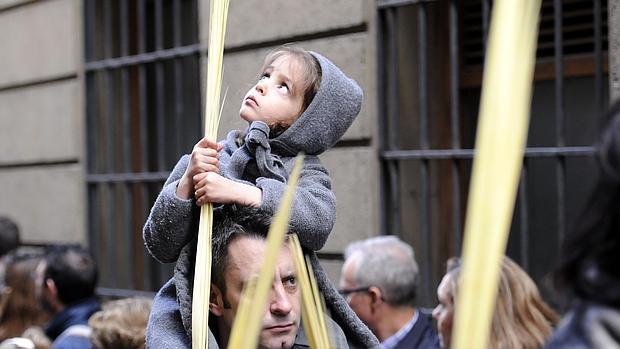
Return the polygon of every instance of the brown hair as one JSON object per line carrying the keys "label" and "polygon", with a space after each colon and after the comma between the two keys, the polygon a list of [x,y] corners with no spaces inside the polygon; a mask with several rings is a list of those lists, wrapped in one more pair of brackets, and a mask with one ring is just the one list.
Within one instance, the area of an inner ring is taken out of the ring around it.
{"label": "brown hair", "polygon": [[35,292],[35,284],[33,276],[37,266],[41,260],[41,256],[18,254],[15,252],[7,255],[0,262],[5,264],[6,268],[4,278],[4,284],[0,291],[0,341],[7,338],[20,336],[27,327],[41,325],[47,321],[48,317],[40,308]]}
{"label": "brown hair", "polygon": [[303,91],[302,113],[306,109],[312,101],[320,86],[322,71],[319,63],[315,57],[308,51],[301,48],[290,46],[282,46],[273,50],[266,56],[261,72],[265,71],[267,67],[271,65],[274,61],[280,57],[287,55],[294,57],[301,66],[304,74],[303,83],[300,90]]}
{"label": "brown hair", "polygon": [[[542,347],[550,336],[559,319],[558,315],[542,300],[538,289],[532,279],[513,261],[509,257],[504,257],[501,266],[498,295],[492,322],[488,348],[522,349],[532,349]],[[460,266],[453,263],[452,268],[447,274],[451,277],[449,288],[456,312],[458,308],[456,301],[459,283]]]}
{"label": "brown hair", "polygon": [[145,349],[145,332],[152,304],[152,300],[144,298],[128,298],[108,302],[103,306],[103,310],[99,311],[92,315],[89,321],[89,325],[92,329],[92,333],[91,337],[94,344],[100,349]]}

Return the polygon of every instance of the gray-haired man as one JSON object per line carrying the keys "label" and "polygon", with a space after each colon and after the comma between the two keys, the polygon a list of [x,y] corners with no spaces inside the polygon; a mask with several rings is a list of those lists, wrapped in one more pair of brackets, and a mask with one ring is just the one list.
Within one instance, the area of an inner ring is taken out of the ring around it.
{"label": "gray-haired man", "polygon": [[394,236],[380,236],[352,243],[345,250],[345,262],[342,268],[340,283],[341,291],[351,307],[381,342],[382,348],[393,349],[439,348],[438,336],[432,327],[430,315],[415,308],[415,303],[418,278],[418,266],[414,258],[413,248]]}

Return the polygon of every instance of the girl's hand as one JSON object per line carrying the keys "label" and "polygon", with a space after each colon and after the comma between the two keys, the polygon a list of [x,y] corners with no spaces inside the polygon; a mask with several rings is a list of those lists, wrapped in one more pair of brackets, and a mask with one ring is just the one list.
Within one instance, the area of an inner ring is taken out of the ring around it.
{"label": "girl's hand", "polygon": [[225,204],[234,203],[247,206],[260,206],[262,202],[262,192],[259,188],[246,184],[230,180],[213,171],[197,174],[193,179],[196,184],[194,188],[196,201],[197,205],[203,205],[209,202]]}
{"label": "girl's hand", "polygon": [[218,153],[224,146],[215,142],[205,137],[200,140],[194,147],[190,156],[190,160],[188,166],[177,187],[176,193],[179,198],[186,199],[191,199],[194,194],[194,187],[196,184],[193,179],[195,176],[209,172],[219,173],[219,157]]}

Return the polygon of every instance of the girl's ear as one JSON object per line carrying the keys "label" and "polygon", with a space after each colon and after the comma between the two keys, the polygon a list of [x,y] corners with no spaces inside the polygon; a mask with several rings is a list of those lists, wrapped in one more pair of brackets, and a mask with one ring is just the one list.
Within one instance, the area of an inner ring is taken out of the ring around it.
{"label": "girl's ear", "polygon": [[214,314],[216,316],[222,316],[224,307],[223,300],[223,296],[221,292],[217,286],[213,284],[211,284],[210,298],[209,303],[209,308],[210,312]]}

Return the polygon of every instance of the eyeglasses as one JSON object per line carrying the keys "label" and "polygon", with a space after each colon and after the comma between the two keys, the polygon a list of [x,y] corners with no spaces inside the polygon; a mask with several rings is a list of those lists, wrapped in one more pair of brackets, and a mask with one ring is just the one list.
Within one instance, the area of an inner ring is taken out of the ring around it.
{"label": "eyeglasses", "polygon": [[361,287],[349,289],[341,289],[337,291],[344,297],[346,297],[352,294],[352,293],[363,292],[369,292],[370,288],[370,286],[364,286],[366,287]]}

